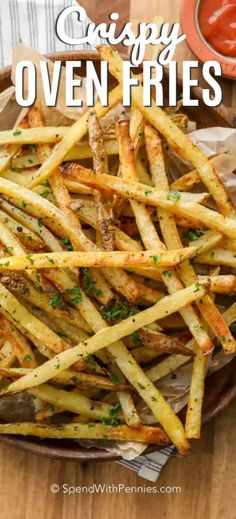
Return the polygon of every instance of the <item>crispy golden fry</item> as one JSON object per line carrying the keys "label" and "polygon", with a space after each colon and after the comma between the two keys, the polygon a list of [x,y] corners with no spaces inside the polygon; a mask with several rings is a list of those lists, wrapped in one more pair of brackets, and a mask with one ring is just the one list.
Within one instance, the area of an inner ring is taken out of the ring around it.
{"label": "crispy golden fry", "polygon": [[[117,123],[117,134],[120,152],[122,166],[121,170],[122,174],[125,179],[137,181],[138,179],[135,167],[134,153],[133,153],[131,140],[129,134],[129,125],[126,118],[122,117]],[[158,252],[163,250],[165,247],[160,240],[150,215],[145,206],[139,204],[135,201],[131,201],[131,206],[135,216],[137,225],[144,244],[146,248],[155,247]],[[206,333],[202,327],[197,315],[192,307],[188,307],[181,310],[181,314],[196,340],[201,348],[205,351],[212,349],[212,344]],[[169,293],[173,293],[183,287],[179,280],[174,272],[172,272],[167,276],[165,270],[161,269],[162,280],[168,289]],[[165,220],[165,213],[163,212],[162,220]],[[180,248],[182,245],[180,242]]]}
{"label": "crispy golden fry", "polygon": [[146,328],[142,328],[139,332],[139,336],[140,340],[146,346],[158,350],[159,352],[166,353],[184,355],[191,356],[192,352],[185,346],[184,346],[182,342],[176,338],[171,337],[159,332],[155,332]]}
{"label": "crispy golden fry", "polygon": [[1,369],[6,368],[10,368],[14,363],[16,359],[16,357],[13,346],[10,340],[6,340],[1,348],[0,353],[0,367]]}
{"label": "crispy golden fry", "polygon": [[25,337],[8,321],[2,315],[0,319],[1,327],[1,332],[4,337],[11,342],[17,359],[18,359],[20,366],[27,368],[35,368],[38,364],[35,355],[29,342],[26,337]]}
{"label": "crispy golden fry", "polygon": [[[215,276],[210,276],[211,290],[211,292],[220,293],[227,293],[236,291],[236,277],[233,275],[217,275]],[[204,276],[199,276],[200,279],[204,279]]]}
{"label": "crispy golden fry", "polygon": [[18,434],[26,436],[31,435],[43,438],[60,439],[106,439],[120,441],[135,441],[152,445],[166,446],[170,443],[168,438],[160,428],[156,427],[141,426],[138,428],[130,428],[125,425],[119,426],[111,426],[94,423],[86,425],[77,423],[73,424],[55,425],[52,426],[44,424],[26,423],[22,423],[20,424],[0,424],[0,434],[9,434],[18,435]]}
{"label": "crispy golden fry", "polygon": [[[170,355],[169,357],[150,368],[146,370],[146,374],[150,380],[154,383],[175,371],[180,367],[184,365],[190,361],[192,357],[188,357],[181,355]],[[193,350],[195,343],[193,339],[185,346],[192,350]]]}
{"label": "crispy golden fry", "polygon": [[233,239],[236,239],[236,224],[233,219],[222,215],[199,204],[203,201],[205,194],[197,195],[192,195],[185,193],[171,192],[167,195],[161,194],[161,192],[139,183],[104,175],[97,176],[82,166],[71,164],[65,172],[72,179],[78,179],[78,181],[95,188],[109,191],[129,200],[135,199],[142,203],[153,206],[161,207],[178,216],[182,216],[197,227],[202,226],[215,230]]}
{"label": "crispy golden fry", "polygon": [[34,233],[22,225],[19,225],[17,221],[10,216],[0,210],[0,221],[17,237],[19,241],[21,241],[24,247],[34,250],[39,250],[44,248],[44,245],[41,239]]}
{"label": "crispy golden fry", "polygon": [[[157,132],[148,125],[145,129],[147,151],[150,164],[150,168],[154,185],[160,188],[167,197],[170,193],[166,174],[161,141]],[[235,341],[229,329],[210,296],[206,295],[202,300],[197,303],[198,308],[206,322],[208,324],[219,339],[223,348],[229,352],[235,351]],[[166,246],[170,249],[174,247],[181,247],[182,244],[174,218],[169,215],[165,210],[159,208],[158,212],[162,234],[164,238]],[[196,281],[196,275],[191,263],[187,261],[178,267],[179,275],[185,286],[189,286]],[[200,241],[200,252],[201,246],[205,247],[208,242],[215,245],[219,238],[219,232],[215,238],[215,233],[209,235]],[[198,341],[199,346],[201,346]]]}
{"label": "crispy golden fry", "polygon": [[[91,418],[95,420],[100,420],[111,417],[112,411],[112,406],[99,402],[91,400],[78,392],[75,393],[62,390],[54,387],[47,384],[44,384],[30,390],[30,393],[34,396],[39,398],[43,401],[51,404],[62,410],[66,410],[76,414],[82,414]],[[119,415],[118,413],[118,417],[122,419]]]}
{"label": "crispy golden fry", "polygon": [[224,239],[223,240],[221,244],[222,248],[236,252],[236,240]]}
{"label": "crispy golden fry", "polygon": [[[9,385],[1,394],[6,394],[37,386],[53,377],[56,369],[58,373],[70,367],[75,361],[95,352],[101,348],[106,347],[125,336],[129,335],[140,328],[164,316],[176,312],[180,307],[192,302],[203,296],[208,287],[208,283],[197,290],[195,285],[177,293],[175,295],[164,298],[153,307],[123,321],[119,324],[112,327],[100,331],[96,335],[85,342],[55,357],[27,375]],[[183,430],[178,418],[174,414],[169,406],[157,390],[146,377],[143,372],[135,362],[132,356],[120,342],[108,348],[115,357],[120,368],[126,377],[139,393],[150,408],[158,420],[163,426],[172,440],[177,445],[180,452],[185,453],[189,447],[183,435]]]}
{"label": "crispy golden fry", "polygon": [[[77,212],[81,220],[95,229],[98,230],[98,225],[96,211],[94,204],[86,202],[78,200],[73,200],[70,205],[71,209]],[[131,237],[116,226],[115,227],[115,245],[117,249],[122,250],[128,250],[133,251],[138,250],[136,251],[142,250],[141,244],[131,238]]]}
{"label": "crispy golden fry", "polygon": [[[170,190],[186,191],[190,190],[196,185],[202,182],[197,170],[196,169],[194,170],[189,172],[183,175],[172,183],[170,186]],[[215,162],[215,160],[220,158],[224,156],[224,154],[211,158],[213,159],[209,159],[209,160],[214,168]]]}
{"label": "crispy golden fry", "polygon": [[186,421],[185,426],[186,434],[188,438],[200,438],[201,434],[201,421],[202,407],[204,395],[205,378],[206,370],[206,358],[203,353],[199,348],[195,348],[195,355],[193,363],[193,373],[191,383],[190,392],[187,410]]}
{"label": "crispy golden fry", "polygon": [[[11,160],[19,150],[21,146],[15,142],[15,143],[9,146],[5,146],[1,148],[0,157],[0,172],[2,173],[9,165]],[[24,117],[21,121],[19,125],[15,125],[14,128],[14,132],[19,134],[19,132],[23,129],[28,127],[28,122],[26,117]]]}
{"label": "crispy golden fry", "polygon": [[231,267],[235,269],[236,267],[236,255],[234,251],[232,252],[228,250],[217,248],[213,250],[212,251],[197,255],[197,256],[194,261],[198,262],[196,263],[201,263],[209,265],[218,265],[227,266]]}
{"label": "crispy golden fry", "polygon": [[[113,198],[101,193],[95,189],[94,194],[94,200],[96,205],[98,226],[101,234],[103,246],[105,250],[110,251],[114,250],[114,238],[115,240],[114,227]],[[103,139],[103,135],[97,116],[96,112],[91,110],[88,119],[89,143],[91,148],[93,159],[93,166],[97,174],[106,173],[104,174],[109,174],[108,162]]]}
{"label": "crispy golden fry", "polygon": [[188,247],[179,250],[165,251],[154,250],[139,252],[122,252],[118,251],[108,252],[103,251],[95,252],[68,252],[31,254],[20,256],[7,257],[0,260],[0,270],[23,270],[46,269],[70,267],[111,267],[115,268],[120,267],[145,267],[154,266],[157,268],[172,267],[180,263],[193,256],[196,251],[195,247]]}
{"label": "crispy golden fry", "polygon": [[[124,390],[129,389],[129,385],[117,382],[115,378],[111,377],[111,380],[103,376],[100,376],[87,373],[78,372],[71,370],[65,370],[51,380],[51,384],[61,386],[71,387],[75,386],[82,389],[87,389],[97,387],[97,388],[109,391],[115,391],[115,392]],[[30,371],[26,368],[5,368],[0,366],[0,374],[6,378],[17,379],[25,375]]]}
{"label": "crispy golden fry", "polygon": [[[71,236],[71,240],[74,250],[94,251],[99,251],[98,247],[86,237],[81,228],[80,223],[76,216],[70,208],[71,198],[63,182],[62,176],[57,172],[51,177],[51,183],[55,197],[60,208],[67,218],[71,228],[73,236]],[[102,273],[111,286],[115,288],[120,293],[126,297],[131,302],[135,302],[139,296],[139,290],[137,285],[131,277],[126,272],[122,270],[103,268]],[[103,291],[102,286],[101,289]]]}
{"label": "crispy golden fry", "polygon": [[[230,200],[227,192],[217,175],[211,163],[198,147],[191,142],[187,135],[181,131],[161,108],[156,105],[153,99],[150,107],[144,107],[143,102],[143,88],[140,84],[138,87],[134,88],[132,93],[133,97],[133,101],[136,106],[152,126],[158,130],[166,139],[171,147],[183,158],[192,162],[198,173],[202,181],[206,186],[218,205],[219,209],[224,215],[236,219],[236,214],[235,209]],[[101,58],[108,61],[110,71],[121,84],[123,80],[123,62],[117,51],[106,45],[100,45],[98,48]]]}
{"label": "crispy golden fry", "polygon": [[201,180],[197,171],[198,170],[194,170],[180,177],[171,184],[170,187],[171,190],[182,191],[187,191],[192,189],[193,187],[201,182]]}
{"label": "crispy golden fry", "polygon": [[[42,322],[31,314],[1,283],[0,286],[0,308],[3,308],[13,319],[14,317],[14,322],[18,323],[27,331],[42,343],[55,353],[57,353],[66,349],[70,349],[70,345],[68,344],[47,326]],[[79,369],[84,368],[84,363],[79,363],[78,365]]]}
{"label": "crispy golden fry", "polygon": [[[35,175],[33,180],[29,183],[29,188],[32,188],[46,180],[50,175],[61,163],[64,159],[66,155],[74,145],[82,139],[87,132],[88,114],[86,113],[70,127],[68,129],[61,141],[54,149],[50,156],[39,169]],[[109,93],[109,106],[103,107],[99,102],[95,105],[94,109],[99,119],[105,115],[109,110],[120,102],[122,97],[122,89],[119,85]]]}
{"label": "crispy golden fry", "polygon": [[141,346],[136,348],[132,350],[132,355],[133,357],[139,365],[144,366],[148,365],[154,361],[162,355],[163,355],[160,351],[149,348],[145,346]]}
{"label": "crispy golden fry", "polygon": [[44,142],[45,143],[56,143],[63,139],[69,127],[47,127],[46,129],[40,128],[30,128],[22,129],[19,133],[14,130],[0,131],[0,145],[6,145],[12,144],[18,147],[18,146],[35,144]]}
{"label": "crispy golden fry", "polygon": [[189,243],[190,246],[196,246],[198,250],[196,255],[201,254],[202,254],[209,251],[215,247],[221,242],[223,238],[222,234],[214,231],[208,231],[198,238],[191,241]]}

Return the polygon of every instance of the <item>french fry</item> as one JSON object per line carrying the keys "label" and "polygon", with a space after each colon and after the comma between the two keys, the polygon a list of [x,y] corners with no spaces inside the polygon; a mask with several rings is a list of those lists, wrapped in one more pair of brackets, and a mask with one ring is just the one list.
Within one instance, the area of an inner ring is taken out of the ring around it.
{"label": "french fry", "polygon": [[17,359],[19,363],[22,367],[29,368],[35,368],[38,364],[34,353],[29,342],[26,337],[19,332],[9,321],[2,316],[0,320],[1,326],[1,331],[4,337],[11,342],[14,351]]}
{"label": "french fry", "polygon": [[[165,170],[164,159],[161,142],[158,133],[148,125],[145,129],[147,151],[149,159],[151,172],[153,180],[155,186],[159,186],[167,197],[169,193],[168,181]],[[221,343],[223,348],[229,353],[235,351],[235,341],[226,323],[212,300],[210,296],[206,295],[202,300],[197,303],[198,308],[206,322],[214,332]],[[160,227],[166,244],[169,250],[176,246],[181,247],[182,243],[174,220],[171,216],[160,208],[158,212],[160,223]],[[178,267],[178,271],[181,279],[186,287],[196,281],[196,275],[191,263],[187,261]],[[200,251],[202,246],[206,246],[206,242],[212,242],[215,246],[216,238],[218,242],[219,234],[218,232],[215,240],[214,233],[200,241]]]}
{"label": "french fry", "polygon": [[[132,146],[131,139],[129,135],[129,126],[127,120],[123,118],[117,122],[117,134],[120,151],[121,161],[122,166],[121,168],[122,174],[125,179],[138,181],[135,165],[134,155],[132,151]],[[137,225],[144,244],[147,249],[151,247],[156,247],[158,251],[162,251],[165,247],[160,240],[150,215],[147,210],[146,207],[139,204],[135,201],[131,201],[131,206],[135,216]],[[205,331],[201,328],[201,324],[196,313],[192,307],[188,307],[181,310],[181,314],[196,340],[201,348],[205,351],[212,349],[212,344]],[[166,271],[162,269],[161,272],[163,282],[167,286],[169,293],[182,289],[182,285],[174,272],[172,272],[166,276]]]}
{"label": "french fry", "polygon": [[0,353],[0,368],[2,369],[11,367],[14,363],[16,359],[16,357],[12,343],[10,340],[6,340],[1,348]]}
{"label": "french fry", "polygon": [[136,362],[140,365],[145,365],[149,364],[154,361],[163,354],[159,351],[149,348],[145,346],[141,346],[136,348],[132,350],[132,355]]}
{"label": "french fry", "polygon": [[[78,142],[85,136],[87,132],[88,114],[86,113],[68,129],[61,141],[54,149],[50,156],[39,169],[35,175],[33,180],[29,183],[28,187],[31,189],[46,180],[51,174],[61,163],[64,159],[66,155],[74,145],[74,144]],[[107,107],[103,107],[99,102],[95,105],[94,109],[99,119],[104,116],[107,112],[121,101],[122,95],[122,88],[118,85],[109,93],[109,103]]]}
{"label": "french fry", "polygon": [[172,296],[167,296],[151,308],[140,313],[123,321],[119,324],[112,327],[103,329],[94,336],[85,342],[58,355],[53,359],[48,361],[38,368],[25,376],[9,385],[1,394],[3,395],[16,392],[37,386],[47,381],[55,375],[55,370],[59,373],[65,369],[69,368],[75,361],[93,353],[115,342],[108,350],[115,356],[119,367],[129,381],[139,393],[150,408],[167,433],[177,446],[180,452],[185,453],[188,451],[189,447],[184,437],[182,427],[178,419],[158,391],[152,384],[134,360],[132,356],[121,343],[116,342],[123,337],[129,335],[140,328],[151,323],[160,318],[178,311],[180,307],[192,302],[203,296],[205,292],[208,288],[208,284],[204,284],[197,292],[195,285],[177,293]]}
{"label": "french fry", "polygon": [[127,391],[123,391],[118,393],[118,397],[120,405],[124,415],[125,422],[130,428],[134,427],[138,428],[141,424],[141,421],[138,414],[133,402],[133,400],[131,394]]}
{"label": "french fry", "polygon": [[[125,390],[130,388],[126,383],[121,383],[113,381],[105,377],[87,373],[78,372],[71,370],[65,370],[51,380],[51,384],[58,386],[77,387],[83,389],[93,388],[95,386],[100,389],[111,391],[116,391],[114,392]],[[30,371],[26,368],[4,368],[0,366],[0,374],[6,378],[17,379],[25,375]]]}
{"label": "french fry", "polygon": [[66,174],[70,177],[98,189],[107,190],[120,196],[126,199],[134,199],[145,204],[157,207],[161,207],[178,216],[182,216],[197,227],[200,225],[217,231],[231,238],[236,239],[236,224],[232,218],[225,217],[218,213],[203,206],[198,203],[203,201],[205,194],[201,195],[191,195],[191,197],[185,193],[180,194],[175,192],[171,193],[167,196],[162,194],[158,191],[148,186],[118,178],[102,175],[98,176],[89,172],[89,171],[81,166],[73,164],[68,167]]}
{"label": "french fry", "polygon": [[[183,158],[192,162],[193,166],[196,168],[201,179],[213,197],[219,209],[224,215],[236,219],[235,209],[230,200],[227,192],[217,175],[211,163],[198,147],[193,144],[185,133],[183,133],[161,108],[156,105],[152,98],[151,107],[145,107],[143,104],[143,87],[140,85],[133,89],[132,94],[134,103],[150,124],[164,136],[171,147]],[[123,81],[123,61],[117,51],[106,45],[101,45],[97,47],[102,58],[108,62],[110,71],[121,85]]]}
{"label": "french fry", "polygon": [[182,191],[187,191],[192,189],[193,187],[201,182],[201,180],[197,171],[198,170],[194,170],[180,177],[171,184],[170,187],[171,190]]}
{"label": "french fry", "polygon": [[115,268],[124,267],[128,268],[137,267],[145,267],[154,266],[157,268],[165,268],[175,266],[193,256],[196,251],[195,247],[188,247],[178,250],[166,251],[152,250],[140,252],[122,252],[118,251],[108,252],[103,251],[93,252],[71,252],[49,253],[42,253],[8,257],[0,259],[0,270],[13,270],[17,271],[22,270],[49,269],[61,267],[61,268],[74,267],[111,267]]}
{"label": "french fry", "polygon": [[77,423],[72,424],[56,425],[51,426],[46,424],[24,423],[19,424],[0,424],[0,434],[8,434],[29,436],[27,435],[36,436],[41,438],[62,439],[98,439],[106,439],[120,441],[135,441],[152,445],[165,446],[169,444],[168,438],[160,428],[156,427],[141,426],[138,428],[131,428],[125,425],[119,426],[109,426],[95,423],[86,425]]}
{"label": "french fry", "polygon": [[[97,218],[100,234],[101,232],[102,243],[105,250],[110,251],[114,250],[114,241],[115,237],[114,232],[114,223],[113,200],[95,189],[94,193],[94,197],[97,213]],[[89,141],[93,158],[93,165],[97,174],[104,173],[109,174],[108,161],[104,146],[103,135],[96,113],[91,110],[89,114],[88,121]]]}
{"label": "french fry", "polygon": [[[15,142],[15,143],[9,146],[3,146],[3,148],[1,148],[0,157],[0,173],[2,173],[9,165],[11,160],[16,154],[20,148],[21,146]],[[18,123],[18,119],[16,122],[14,128],[14,132],[18,133],[18,134],[25,128],[27,128],[28,124],[26,116],[26,112],[22,120],[21,120],[19,124]]]}
{"label": "french fry", "polygon": [[186,433],[187,438],[200,438],[201,434],[201,421],[202,407],[204,395],[205,380],[206,370],[206,358],[203,353],[199,348],[195,348],[195,355],[193,363],[193,373],[191,382],[190,393],[188,403],[186,419],[185,427]]}
{"label": "french fry", "polygon": [[[73,236],[71,238],[74,250],[94,251],[99,251],[99,248],[89,240],[85,236],[81,228],[80,223],[76,216],[69,207],[71,200],[63,182],[62,176],[57,172],[51,177],[51,183],[55,197],[59,206],[67,218],[73,232]],[[131,302],[135,302],[139,296],[139,292],[137,284],[134,281],[125,271],[115,269],[111,270],[107,268],[103,268],[102,273],[111,286],[115,288],[120,293],[126,297]]]}
{"label": "french fry", "polygon": [[35,317],[18,301],[14,295],[10,292],[0,283],[0,306],[13,317],[15,322],[19,322],[21,326],[43,343],[51,350],[56,353],[60,352],[64,349],[70,349],[69,345],[64,341],[41,321]]}
{"label": "french fry", "polygon": [[[89,225],[98,231],[98,224],[97,219],[96,210],[93,204],[84,202],[81,204],[76,201],[72,201],[70,205],[71,209],[77,212],[81,220]],[[133,251],[138,250],[136,251],[142,250],[141,244],[131,238],[131,237],[116,226],[115,227],[115,246],[120,250],[128,250]],[[65,184],[67,183],[65,179]]]}
{"label": "french fry", "polygon": [[201,263],[209,265],[218,265],[227,266],[231,267],[235,269],[236,267],[236,255],[234,251],[232,252],[228,250],[217,248],[212,251],[197,255],[197,256],[194,261],[198,262],[196,263]]}
{"label": "french fry", "polygon": [[224,239],[222,243],[221,244],[222,248],[236,252],[236,240]]}
{"label": "french fry", "polygon": [[[201,183],[201,179],[199,175],[197,170],[195,169],[183,175],[172,183],[170,186],[170,190],[186,191],[190,190],[196,185],[200,183]],[[226,154],[222,154],[216,156],[209,160],[213,167],[215,166],[215,162],[224,157],[225,155]]]}
{"label": "french fry", "polygon": [[22,225],[19,225],[18,222],[8,215],[8,216],[4,212],[0,210],[0,220],[18,239],[18,240],[22,242],[23,246],[35,250],[42,249],[44,246],[42,240],[34,233]]}
{"label": "french fry", "polygon": [[[182,355],[175,355],[177,356],[170,355],[169,357],[150,368],[146,370],[146,374],[151,381],[155,383],[161,379],[175,371],[179,368],[187,363],[192,359]],[[196,341],[192,340],[185,346],[193,351],[194,346]]]}
{"label": "french fry", "polygon": [[[112,406],[107,404],[91,400],[83,395],[77,392],[75,393],[62,390],[54,387],[47,384],[44,384],[30,390],[30,394],[34,396],[39,398],[43,401],[51,404],[62,410],[66,410],[76,414],[82,414],[86,416],[95,420],[101,420],[112,416]],[[118,418],[119,416],[118,412],[117,414]]]}
{"label": "french fry", "polygon": [[165,353],[177,354],[191,356],[192,352],[179,340],[159,332],[155,332],[148,329],[144,328],[140,330],[139,335],[141,342],[147,346],[148,348],[155,349],[160,352]]}
{"label": "french fry", "polygon": [[[216,293],[225,293],[234,292],[236,289],[236,277],[233,275],[218,275],[214,276],[210,276],[211,290],[211,292]],[[199,276],[200,280],[201,279],[205,277]]]}
{"label": "french fry", "polygon": [[208,231],[198,238],[194,240],[189,242],[189,246],[193,246],[197,247],[198,251],[197,251],[196,255],[201,254],[203,254],[215,248],[218,244],[222,242],[223,237],[222,234],[214,231]]}

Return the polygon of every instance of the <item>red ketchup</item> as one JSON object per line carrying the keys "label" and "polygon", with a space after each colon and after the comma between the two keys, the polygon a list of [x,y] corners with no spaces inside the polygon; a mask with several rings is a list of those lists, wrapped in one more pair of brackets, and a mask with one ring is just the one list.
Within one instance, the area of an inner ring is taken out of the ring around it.
{"label": "red ketchup", "polygon": [[202,0],[200,4],[199,15],[199,22],[202,33],[210,45],[221,54],[228,57],[236,58],[236,0]]}

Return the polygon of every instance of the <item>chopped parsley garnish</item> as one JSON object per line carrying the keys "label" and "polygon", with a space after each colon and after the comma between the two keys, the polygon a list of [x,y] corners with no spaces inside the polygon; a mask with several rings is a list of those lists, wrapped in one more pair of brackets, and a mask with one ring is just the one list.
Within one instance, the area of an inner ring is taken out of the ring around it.
{"label": "chopped parsley garnish", "polygon": [[66,238],[61,238],[61,242],[64,247],[69,251],[73,251],[73,248],[71,242],[68,238],[64,237]]}
{"label": "chopped parsley garnish", "polygon": [[29,354],[27,354],[23,357],[23,361],[28,362],[30,362],[32,360],[32,356]]}
{"label": "chopped parsley garnish", "polygon": [[185,239],[189,240],[190,241],[194,241],[198,239],[198,238],[202,236],[203,232],[197,229],[189,229],[185,231],[184,231],[183,235]]}
{"label": "chopped parsley garnish", "polygon": [[94,368],[96,367],[96,363],[93,357],[92,356],[88,356],[86,359],[86,363],[91,367]]}
{"label": "chopped parsley garnish", "polygon": [[108,419],[110,418],[106,418],[101,421],[101,424],[107,426],[111,426],[115,427],[119,425],[120,423],[120,421],[114,418]]}
{"label": "chopped parsley garnish", "polygon": [[99,289],[97,291],[96,289],[94,293],[96,294],[94,295],[98,297],[103,296],[103,291]]}
{"label": "chopped parsley garnish", "polygon": [[160,258],[156,255],[154,256],[152,256],[154,265],[158,265],[160,261]]}
{"label": "chopped parsley garnish", "polygon": [[60,367],[60,360],[57,356],[56,358],[56,364],[54,365],[55,369],[59,369]]}
{"label": "chopped parsley garnish", "polygon": [[42,217],[38,218],[38,219],[37,223],[38,221],[38,225],[40,228],[43,224]]}
{"label": "chopped parsley garnish", "polygon": [[195,288],[194,292],[196,292],[200,291],[201,287],[201,283],[197,282],[195,284]]}
{"label": "chopped parsley garnish", "polygon": [[109,378],[113,384],[118,384],[119,382],[119,377],[118,379],[117,375],[111,373],[110,375],[109,373]]}
{"label": "chopped parsley garnish", "polygon": [[43,198],[47,198],[50,194],[50,191],[46,190],[42,192],[41,195]]}
{"label": "chopped parsley garnish", "polygon": [[78,380],[77,376],[76,375],[71,377],[71,381],[75,384],[77,384]]}
{"label": "chopped parsley garnish", "polygon": [[118,319],[122,320],[127,318],[137,313],[135,309],[124,299],[124,300],[120,299],[116,304],[107,310],[103,313],[103,316],[106,321],[112,321],[110,322],[117,321]]}
{"label": "chopped parsley garnish", "polygon": [[169,193],[166,196],[167,200],[174,201],[172,202],[177,202],[179,201],[181,197],[181,193],[177,191],[173,191]]}
{"label": "chopped parsley garnish", "polygon": [[41,283],[40,278],[41,277],[37,276],[34,282],[35,288],[37,289],[41,287]]}
{"label": "chopped parsley garnish", "polygon": [[138,385],[141,390],[145,390],[147,388],[145,386],[140,383],[138,383]]}
{"label": "chopped parsley garnish", "polygon": [[72,288],[67,290],[67,293],[73,296],[70,301],[71,303],[76,305],[82,302],[82,295],[80,287],[76,286]]}
{"label": "chopped parsley garnish", "polygon": [[114,405],[113,406],[110,411],[109,414],[112,417],[116,417],[120,414],[121,410],[121,408],[120,403],[118,403]]}
{"label": "chopped parsley garnish", "polygon": [[52,308],[54,309],[58,307],[58,306],[62,306],[64,303],[62,296],[62,294],[58,291],[57,291],[50,297],[49,302]]}
{"label": "chopped parsley garnish", "polygon": [[47,179],[43,181],[42,184],[44,186],[49,187],[50,185],[48,179]]}
{"label": "chopped parsley garnish", "polygon": [[148,195],[152,194],[152,190],[146,190],[144,193],[145,196],[150,196]]}
{"label": "chopped parsley garnish", "polygon": [[163,275],[168,279],[170,279],[172,275],[172,272],[170,271],[163,271]]}
{"label": "chopped parsley garnish", "polygon": [[15,130],[13,133],[14,136],[18,136],[22,134],[23,133],[19,130]]}
{"label": "chopped parsley garnish", "polygon": [[137,346],[142,344],[142,342],[139,336],[139,333],[138,332],[134,332],[130,335],[130,339],[131,341],[134,345],[138,345]]}
{"label": "chopped parsley garnish", "polygon": [[26,256],[26,259],[33,265],[34,264],[34,260],[33,259],[32,254],[30,254]]}
{"label": "chopped parsley garnish", "polygon": [[82,267],[81,270],[85,284],[85,285],[84,289],[86,293],[87,293],[91,292],[94,288],[94,284],[95,284],[93,279],[88,268],[86,267]]}

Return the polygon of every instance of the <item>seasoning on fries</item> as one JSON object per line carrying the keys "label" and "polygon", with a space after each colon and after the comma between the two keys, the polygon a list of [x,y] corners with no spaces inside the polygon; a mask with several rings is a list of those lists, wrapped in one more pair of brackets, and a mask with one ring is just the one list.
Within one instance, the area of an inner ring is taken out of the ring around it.
{"label": "seasoning on fries", "polygon": [[[42,438],[82,440],[106,440],[143,442],[148,445],[164,446],[173,443],[182,455],[190,452],[190,438],[200,438],[205,379],[207,372],[207,356],[221,350],[225,356],[235,354],[235,280],[236,220],[235,207],[214,168],[214,157],[209,160],[190,140],[186,132],[188,117],[180,112],[181,103],[176,113],[156,107],[153,99],[151,107],[142,106],[142,85],[132,89],[132,106],[130,111],[119,106],[122,99],[122,60],[118,53],[108,46],[99,46],[98,51],[119,83],[110,93],[108,107],[103,107],[99,102],[69,127],[46,127],[41,107],[37,104],[30,108],[19,128],[0,132],[0,358],[1,398],[26,391],[35,406],[35,422],[0,423],[0,434],[17,434]],[[158,385],[163,378],[178,373],[178,369],[187,363],[192,371],[186,420],[184,425]],[[177,180],[171,177],[171,148],[180,160],[189,160],[189,172],[185,167]],[[118,111],[111,128],[106,129],[102,123],[113,107]],[[148,424],[140,411],[140,405],[145,405],[152,421]],[[208,204],[213,197],[215,206]]]}

